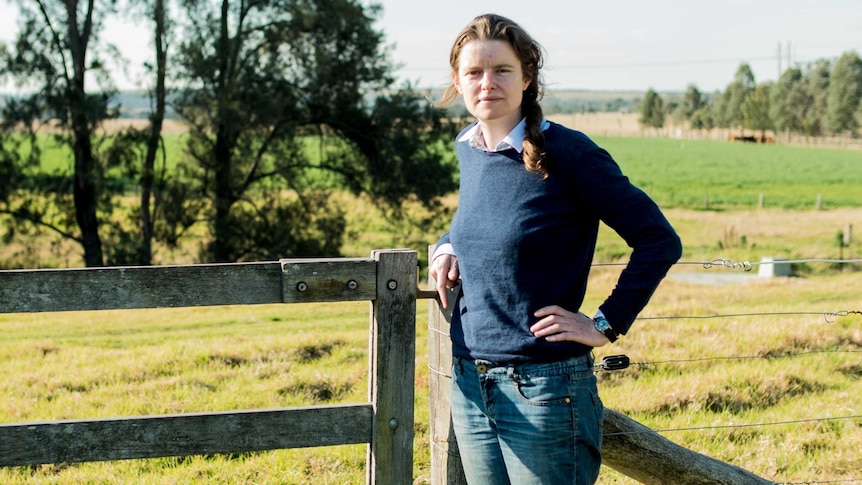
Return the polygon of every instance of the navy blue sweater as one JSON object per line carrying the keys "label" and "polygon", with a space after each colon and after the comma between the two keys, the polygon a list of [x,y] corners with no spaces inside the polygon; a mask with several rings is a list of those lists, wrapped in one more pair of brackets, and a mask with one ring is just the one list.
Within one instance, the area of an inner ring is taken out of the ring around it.
{"label": "navy blue sweater", "polygon": [[552,361],[589,353],[590,347],[572,342],[550,342],[532,335],[528,328],[538,320],[532,314],[542,306],[557,305],[574,312],[581,311],[601,220],[617,232],[632,249],[629,263],[621,274],[615,289],[599,308],[618,333],[625,334],[673,263],[681,256],[680,239],[654,202],[624,176],[609,154],[583,134],[552,122],[545,132],[545,147],[553,160],[549,179],[527,171],[516,149],[492,153],[471,147],[467,140],[455,143],[460,167],[460,189],[458,206],[448,233],[439,241],[452,243],[462,279],[462,291],[455,303],[451,332],[454,356],[498,362]]}

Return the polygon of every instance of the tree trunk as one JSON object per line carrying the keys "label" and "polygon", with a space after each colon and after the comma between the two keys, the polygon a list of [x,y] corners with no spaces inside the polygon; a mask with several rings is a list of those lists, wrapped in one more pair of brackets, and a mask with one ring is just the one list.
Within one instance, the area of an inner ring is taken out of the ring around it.
{"label": "tree trunk", "polygon": [[165,86],[167,54],[164,0],[156,0],[153,10],[153,18],[155,25],[154,39],[155,43],[156,63],[155,112],[150,116],[150,131],[147,142],[147,149],[140,182],[141,189],[140,210],[140,221],[141,239],[140,250],[138,254],[138,265],[152,265],[152,249],[153,227],[154,223],[151,208],[152,193],[155,176],[155,160],[160,146],[162,129],[166,108],[166,84]]}
{"label": "tree trunk", "polygon": [[235,201],[233,193],[231,177],[232,169],[232,157],[230,144],[227,140],[226,128],[222,122],[216,135],[215,152],[213,156],[215,161],[214,180],[214,196],[215,214],[213,231],[214,235],[211,250],[212,262],[233,262],[235,254],[233,248],[234,242],[230,218],[231,207]]}
{"label": "tree trunk", "polygon": [[73,138],[73,151],[75,163],[73,194],[75,206],[76,220],[81,231],[81,241],[84,251],[84,262],[87,267],[100,266],[104,265],[101,241],[99,234],[99,223],[96,212],[98,196],[98,192],[95,179],[96,175],[96,162],[93,155],[91,138],[92,132],[87,114],[88,110],[85,86],[86,60],[86,52],[92,26],[92,3],[88,5],[86,19],[80,32],[77,15],[77,0],[67,0],[66,5],[68,18],[67,27],[69,45],[74,71],[72,79],[67,78],[70,103],[70,115]]}

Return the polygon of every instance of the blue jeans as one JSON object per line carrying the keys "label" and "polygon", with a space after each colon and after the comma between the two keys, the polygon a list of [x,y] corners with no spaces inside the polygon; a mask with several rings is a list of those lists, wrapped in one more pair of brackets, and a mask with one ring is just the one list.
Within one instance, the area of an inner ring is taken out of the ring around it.
{"label": "blue jeans", "polygon": [[551,363],[499,364],[458,358],[454,359],[451,404],[453,425],[463,466],[468,483],[477,485],[592,484],[597,480],[601,463],[601,451],[603,406],[598,396],[591,355]]}

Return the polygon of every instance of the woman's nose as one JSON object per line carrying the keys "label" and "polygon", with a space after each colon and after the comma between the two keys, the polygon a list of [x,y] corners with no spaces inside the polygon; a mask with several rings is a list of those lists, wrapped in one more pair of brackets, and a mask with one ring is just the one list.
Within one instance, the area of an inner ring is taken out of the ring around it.
{"label": "woman's nose", "polygon": [[493,72],[485,72],[482,77],[481,84],[482,88],[486,90],[492,89],[495,85],[496,81],[495,81]]}

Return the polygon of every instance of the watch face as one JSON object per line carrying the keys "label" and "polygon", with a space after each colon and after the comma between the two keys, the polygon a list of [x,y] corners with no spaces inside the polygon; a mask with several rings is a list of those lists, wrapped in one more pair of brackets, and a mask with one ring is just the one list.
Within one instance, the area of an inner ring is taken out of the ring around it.
{"label": "watch face", "polygon": [[610,329],[610,326],[607,320],[603,318],[599,318],[595,320],[595,325],[597,329],[598,330],[603,332],[606,330]]}
{"label": "watch face", "polygon": [[601,332],[607,337],[609,341],[614,342],[618,337],[616,333],[612,328],[609,323],[605,318],[600,317],[594,320],[596,329]]}

